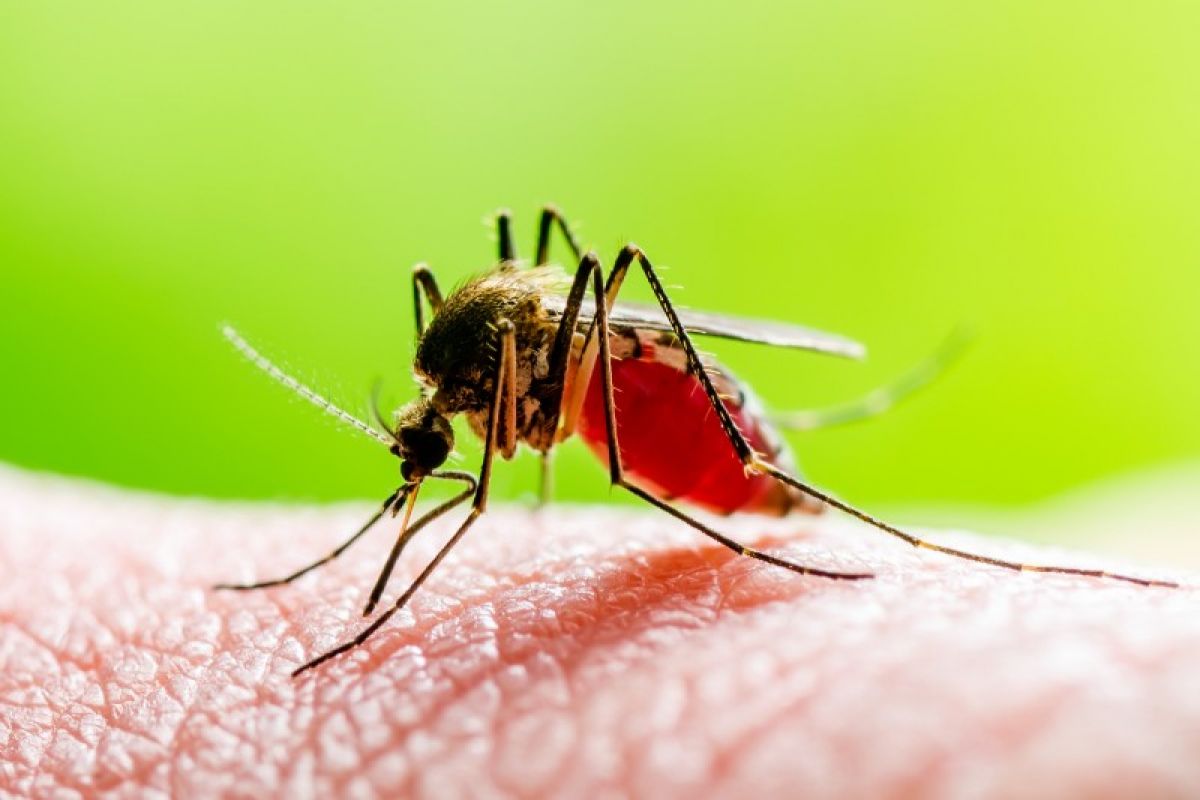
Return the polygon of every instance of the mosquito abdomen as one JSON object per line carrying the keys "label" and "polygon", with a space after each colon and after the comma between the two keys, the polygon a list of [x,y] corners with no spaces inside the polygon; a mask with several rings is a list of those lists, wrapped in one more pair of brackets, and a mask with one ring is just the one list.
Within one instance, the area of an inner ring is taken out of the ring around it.
{"label": "mosquito abdomen", "polygon": [[[794,492],[767,475],[747,475],[695,376],[662,362],[642,357],[612,361],[616,414],[622,462],[629,477],[661,498],[681,501],[718,513],[750,512],[779,515],[792,510],[819,511],[822,506]],[[726,400],[726,406],[754,449],[768,455],[775,463],[790,464],[791,457],[765,420],[740,397]],[[606,462],[608,457],[600,370],[592,376],[577,430],[590,449]]]}

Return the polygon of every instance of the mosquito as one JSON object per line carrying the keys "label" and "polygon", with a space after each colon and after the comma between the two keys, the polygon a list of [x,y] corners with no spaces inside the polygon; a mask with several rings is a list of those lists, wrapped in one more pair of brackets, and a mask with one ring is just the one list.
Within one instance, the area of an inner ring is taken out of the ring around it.
{"label": "mosquito", "polygon": [[[647,254],[632,242],[621,249],[607,275],[594,251],[583,252],[562,213],[548,205],[540,214],[534,263],[524,267],[518,260],[508,211],[496,214],[499,264],[444,296],[425,263],[411,269],[417,341],[413,372],[421,387],[419,397],[398,409],[390,426],[376,410],[381,430],[349,414],[277,367],[228,325],[222,332],[254,365],[319,407],[386,446],[400,461],[401,484],[362,527],[325,557],[282,578],[249,584],[222,584],[216,588],[246,590],[287,584],[338,557],[386,515],[404,514],[400,532],[364,607],[364,617],[376,611],[395,565],[408,542],[429,523],[469,500],[471,509],[450,538],[396,601],[353,638],[296,668],[295,677],[363,644],[406,604],[487,508],[494,459],[511,459],[522,442],[542,456],[542,500],[549,495],[551,458],[555,445],[576,434],[608,467],[610,481],[738,554],[804,575],[849,582],[871,578],[869,573],[829,571],[805,565],[740,543],[674,505],[678,502],[716,513],[816,514],[831,506],[915,547],[1008,570],[1104,578],[1145,586],[1179,588],[1177,583],[1087,568],[1021,563],[936,544],[909,533],[797,477],[792,456],[750,391],[716,360],[698,353],[694,336],[719,337],[850,358],[864,358],[865,347],[847,338],[796,325],[680,309],[673,304]],[[777,418],[786,427],[817,427],[877,414],[930,378],[948,357],[944,352],[901,383],[829,412]],[[451,419],[461,415],[483,442],[482,463],[477,474],[442,468],[455,444]],[[461,491],[410,523],[419,490],[427,478],[462,483]],[[617,300],[626,277],[636,264],[657,301],[651,305]],[[549,247],[556,228],[578,265],[572,276],[549,262]]]}

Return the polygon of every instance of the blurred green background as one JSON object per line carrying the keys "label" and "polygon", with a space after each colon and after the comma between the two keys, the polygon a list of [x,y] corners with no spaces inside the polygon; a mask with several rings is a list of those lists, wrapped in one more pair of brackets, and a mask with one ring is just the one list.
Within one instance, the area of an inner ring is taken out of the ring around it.
{"label": "blurred green background", "polygon": [[[513,208],[527,254],[540,203],[557,202],[607,259],[633,237],[663,266],[685,305],[798,321],[855,336],[872,349],[866,364],[740,345],[710,344],[776,408],[818,406],[858,395],[925,357],[957,322],[971,322],[979,336],[970,354],[940,383],[881,420],[793,438],[811,478],[862,503],[1026,503],[1103,476],[1200,452],[1200,313],[1200,225],[1200,54],[1195,3],[853,2],[407,4],[395,2],[42,2],[7,2],[0,13],[0,329],[2,460],[186,495],[325,499],[382,495],[397,482],[397,463],[379,447],[327,419],[252,369],[217,334],[225,319],[313,384],[361,413],[376,377],[393,403],[407,400],[413,340],[407,269],[427,260],[447,285],[492,263],[495,244],[481,219],[501,205]],[[558,457],[558,496],[594,500],[609,496],[604,471],[578,443]],[[528,455],[496,475],[500,497],[531,496],[537,467]],[[467,466],[479,451],[461,434]]]}

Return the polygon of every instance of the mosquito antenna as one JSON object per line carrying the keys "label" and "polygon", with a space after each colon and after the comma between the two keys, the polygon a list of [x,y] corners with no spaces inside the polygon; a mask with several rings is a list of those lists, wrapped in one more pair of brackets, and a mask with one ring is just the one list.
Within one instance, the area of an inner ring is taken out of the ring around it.
{"label": "mosquito antenna", "polygon": [[223,334],[241,354],[271,377],[322,410],[361,432],[389,446],[394,443],[393,439],[334,404],[284,371],[259,352],[230,325],[225,324],[220,328]]}

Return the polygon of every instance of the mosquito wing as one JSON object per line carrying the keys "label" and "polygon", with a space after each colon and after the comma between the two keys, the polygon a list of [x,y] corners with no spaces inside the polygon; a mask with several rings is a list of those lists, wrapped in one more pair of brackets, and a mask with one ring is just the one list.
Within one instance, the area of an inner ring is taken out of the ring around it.
{"label": "mosquito wing", "polygon": [[[689,333],[819,352],[843,357],[859,359],[865,356],[866,350],[862,344],[842,336],[788,323],[739,317],[717,313],[676,308],[680,320]],[[623,301],[616,303],[609,315],[610,323],[617,325],[670,332],[673,328],[661,308],[656,304]],[[545,307],[553,317],[560,317],[565,309],[566,298],[556,295],[548,295],[542,300]],[[583,304],[580,315],[580,328],[587,328],[594,313],[594,302],[588,297]]]}

